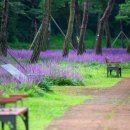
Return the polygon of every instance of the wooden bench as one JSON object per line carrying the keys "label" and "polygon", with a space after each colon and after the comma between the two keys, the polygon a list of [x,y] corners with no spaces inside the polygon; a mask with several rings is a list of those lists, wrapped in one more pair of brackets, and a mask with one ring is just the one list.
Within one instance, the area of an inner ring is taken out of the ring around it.
{"label": "wooden bench", "polygon": [[117,61],[115,62],[111,61],[110,62],[108,57],[107,56],[105,59],[107,66],[107,77],[112,74],[113,69],[116,73],[117,77],[121,77],[122,76],[122,72],[120,71],[122,71],[120,65],[121,62]]}
{"label": "wooden bench", "polygon": [[2,130],[4,130],[4,127],[5,123],[11,123],[11,125],[9,125],[10,129],[11,130],[17,130],[16,124],[16,120],[17,116],[21,116],[25,126],[26,130],[29,130],[28,121],[28,109],[26,108],[14,108],[8,109],[10,108],[3,108],[5,109],[0,109],[0,120],[2,124]]}
{"label": "wooden bench", "polygon": [[22,99],[26,97],[28,97],[28,95],[26,94],[12,95],[11,95],[8,97],[3,97],[3,93],[4,92],[0,91],[0,105],[2,108],[5,107],[6,104],[11,104],[9,103],[13,104],[12,103],[16,105],[17,102],[20,101],[22,102],[22,106],[23,104]]}

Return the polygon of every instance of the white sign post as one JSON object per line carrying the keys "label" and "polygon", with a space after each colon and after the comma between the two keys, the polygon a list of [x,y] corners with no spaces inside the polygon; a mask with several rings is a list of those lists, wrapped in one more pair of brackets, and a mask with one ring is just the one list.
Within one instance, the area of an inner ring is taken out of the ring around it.
{"label": "white sign post", "polygon": [[28,81],[28,77],[23,73],[16,68],[11,64],[5,64],[0,66],[4,69],[14,77],[19,81],[21,82],[25,82]]}

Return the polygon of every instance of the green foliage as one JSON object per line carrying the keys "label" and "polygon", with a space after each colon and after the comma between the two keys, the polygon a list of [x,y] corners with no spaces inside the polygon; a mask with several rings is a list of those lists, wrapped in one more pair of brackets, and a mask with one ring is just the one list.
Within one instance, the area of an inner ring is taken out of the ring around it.
{"label": "green foliage", "polygon": [[[49,49],[57,49],[55,50],[59,49],[63,49],[64,37],[62,35],[58,34],[59,35],[52,35],[51,40],[49,45]],[[94,47],[95,40],[95,36],[93,32],[91,30],[87,30],[85,37],[85,43],[86,49],[93,49]],[[10,42],[10,47],[16,49],[29,49],[30,45],[30,44],[25,42],[21,42],[16,39],[15,42],[11,43]],[[122,44],[121,45],[122,41],[119,39],[116,41],[116,45],[115,43],[114,48],[121,48]],[[103,40],[103,42],[102,45],[104,49],[106,46],[106,40],[104,35]],[[124,39],[123,41],[124,42],[127,47],[129,43],[128,44],[128,40]],[[111,37],[111,43],[114,39],[115,41],[115,39]],[[71,46],[70,47],[72,50]]]}
{"label": "green foliage", "polygon": [[53,35],[51,38],[50,44],[50,48],[55,49],[62,49],[63,48],[64,38],[62,35],[58,34],[59,35]]}
{"label": "green foliage", "polygon": [[3,90],[7,96],[8,95],[9,95],[13,93],[13,94],[22,93],[26,93],[30,95],[31,97],[35,96],[35,97],[39,96],[43,96],[45,92],[46,91],[44,91],[35,84],[30,85],[28,84],[20,84],[22,85],[13,84],[7,85],[9,84],[0,86],[0,90]]}
{"label": "green foliage", "polygon": [[50,85],[51,87],[53,84],[53,83],[50,79],[49,77],[44,77],[44,78],[40,83],[39,81],[38,87],[42,90],[46,92],[52,91],[50,89]]}
{"label": "green foliage", "polygon": [[[10,48],[19,49],[29,49],[30,45],[29,43],[21,42],[17,39],[15,39],[15,42],[13,42],[9,43],[10,47]],[[18,45],[19,45],[19,46],[18,47]]]}
{"label": "green foliage", "polygon": [[21,92],[25,92],[31,96],[33,97],[33,96],[37,97],[35,96],[43,96],[45,92],[46,91],[44,91],[36,85],[34,84],[30,86],[26,85],[28,84],[23,85],[25,84],[21,85],[21,86],[18,90]]}
{"label": "green foliage", "polygon": [[84,85],[81,81],[69,79],[62,77],[60,78],[58,78],[52,79],[52,81],[54,85],[63,86],[83,86]]}
{"label": "green foliage", "polygon": [[123,20],[127,22],[128,23],[130,23],[130,0],[127,0],[126,2],[120,5],[120,9],[119,13],[116,17],[117,20]]}
{"label": "green foliage", "polygon": [[84,84],[83,85],[82,81],[75,80],[73,79],[69,79],[65,77],[56,77],[58,78],[45,77],[43,81],[41,82],[39,87],[43,90],[48,91],[49,91],[51,86],[83,86]]}
{"label": "green foliage", "polygon": [[[31,43],[33,39],[35,34],[39,27],[40,26],[43,15],[43,4],[44,0],[35,0],[34,4],[32,0],[10,0],[9,3],[9,9],[8,26],[7,30],[8,38],[8,42],[11,43],[11,47],[20,48],[28,48],[28,44],[26,46],[22,43]],[[69,8],[70,0],[52,0],[51,13],[52,15],[55,19],[64,32],[65,33],[66,33],[69,15]],[[107,4],[108,0],[92,0],[91,8],[89,18],[88,26],[89,30],[92,30],[95,34],[97,27],[96,29],[97,23],[98,13],[102,14],[103,11]],[[58,36],[55,34],[60,34],[59,30],[57,28],[53,22],[51,22],[51,31],[53,44],[51,45],[50,43],[51,48],[62,49],[63,45],[64,37]],[[117,19],[125,19],[129,24],[129,10],[130,0],[126,0],[128,1],[120,6],[120,10],[121,14]],[[113,34],[117,33],[119,27],[117,23],[119,23],[119,21],[117,21],[113,20],[113,18],[118,11],[118,3],[119,5],[118,1],[116,5],[112,14],[113,15],[114,15],[109,21],[111,28]],[[92,48],[93,46],[94,41],[95,37],[89,37],[92,39],[87,39],[90,41],[87,41],[86,45],[88,48]],[[84,0],[77,0],[79,1],[79,5],[81,17],[82,17],[83,8],[83,4]],[[3,0],[0,0],[0,14],[1,16],[2,8],[2,4]],[[57,44],[59,48],[56,48]],[[57,41],[60,40],[59,42]]]}

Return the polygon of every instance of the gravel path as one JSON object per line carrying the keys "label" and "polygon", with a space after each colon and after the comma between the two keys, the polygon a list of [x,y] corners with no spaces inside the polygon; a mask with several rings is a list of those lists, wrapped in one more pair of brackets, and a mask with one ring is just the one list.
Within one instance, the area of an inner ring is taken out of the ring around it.
{"label": "gravel path", "polygon": [[99,90],[90,90],[86,89],[85,91],[87,95],[88,91],[95,95],[94,99],[90,100],[83,104],[75,107],[69,108],[67,112],[63,115],[65,116],[56,119],[50,124],[46,130],[130,130],[130,78],[125,78],[112,88],[111,89],[103,90],[97,91]]}

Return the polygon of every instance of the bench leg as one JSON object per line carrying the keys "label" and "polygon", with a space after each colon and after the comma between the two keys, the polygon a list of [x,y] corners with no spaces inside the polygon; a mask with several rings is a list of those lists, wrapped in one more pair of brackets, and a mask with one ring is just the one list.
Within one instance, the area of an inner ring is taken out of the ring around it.
{"label": "bench leg", "polygon": [[2,122],[2,130],[4,130],[4,122]]}
{"label": "bench leg", "polygon": [[23,119],[25,126],[26,130],[29,130],[28,117],[28,111],[24,113],[24,119]]}
{"label": "bench leg", "polygon": [[117,76],[120,77],[122,76],[121,68],[120,67],[117,71]]}
{"label": "bench leg", "polygon": [[107,78],[109,74],[108,68],[107,71]]}
{"label": "bench leg", "polygon": [[116,76],[119,77],[119,70],[116,70]]}
{"label": "bench leg", "polygon": [[110,76],[112,74],[112,70],[110,70]]}
{"label": "bench leg", "polygon": [[12,125],[10,129],[11,130],[16,130],[16,116],[12,116],[11,119],[11,121],[10,121]]}

